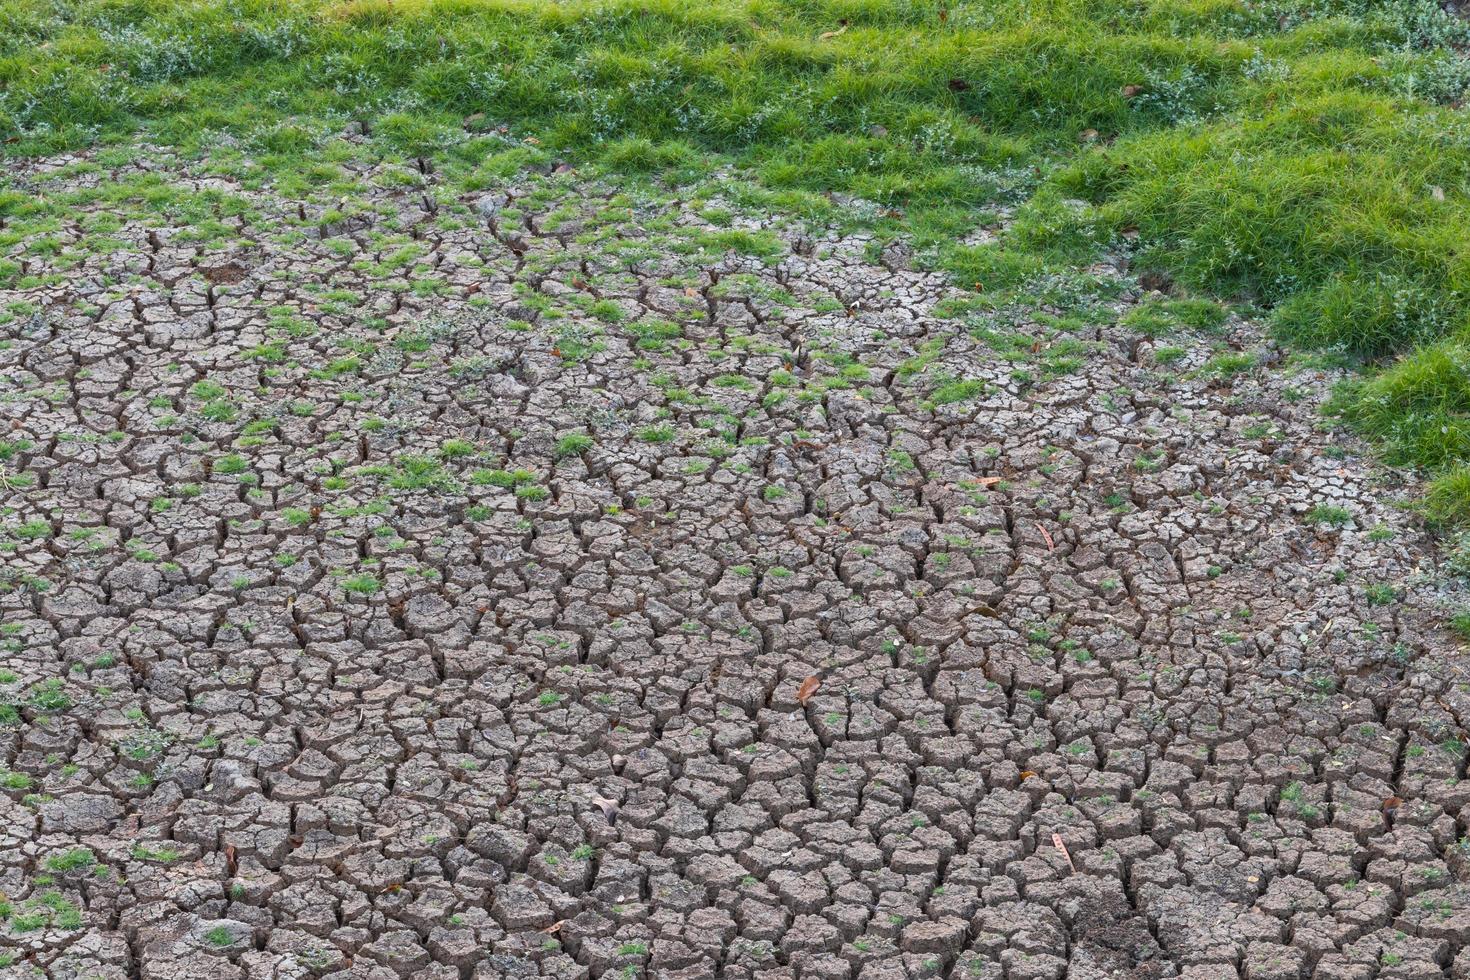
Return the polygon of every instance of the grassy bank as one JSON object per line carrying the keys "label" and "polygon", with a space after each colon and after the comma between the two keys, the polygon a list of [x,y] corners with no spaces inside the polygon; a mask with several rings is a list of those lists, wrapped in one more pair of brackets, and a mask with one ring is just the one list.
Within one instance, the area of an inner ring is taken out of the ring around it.
{"label": "grassy bank", "polygon": [[[1373,363],[1364,381],[1339,401],[1345,417],[1381,442],[1393,462],[1425,466],[1439,476],[1428,498],[1433,515],[1446,520],[1470,518],[1470,254],[1470,132],[1459,104],[1470,84],[1470,27],[1429,0],[1136,0],[987,0],[980,2],[708,0],[449,0],[445,2],[200,0],[0,0],[0,139],[8,156],[54,152],[147,131],[151,140],[188,148],[235,146],[283,181],[328,180],[331,136],[356,121],[388,152],[463,164],[516,147],[518,163],[566,160],[618,170],[701,169],[712,154],[748,166],[774,192],[843,191],[888,205],[878,225],[913,232],[926,258],[985,288],[1022,287],[1118,246],[1135,250],[1135,267],[1167,274],[1181,291],[1258,307],[1291,343]],[[955,240],[996,204],[1020,205],[1014,231],[998,245],[962,247]],[[21,216],[33,203],[0,187],[0,215]],[[0,286],[16,274],[0,257]]]}

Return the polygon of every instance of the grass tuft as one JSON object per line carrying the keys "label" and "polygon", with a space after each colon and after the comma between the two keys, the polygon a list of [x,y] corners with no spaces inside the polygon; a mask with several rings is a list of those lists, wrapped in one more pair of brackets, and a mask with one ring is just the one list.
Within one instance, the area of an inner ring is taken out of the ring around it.
{"label": "grass tuft", "polygon": [[1463,525],[1470,522],[1470,465],[1460,464],[1436,477],[1429,485],[1425,503],[1427,514],[1434,522],[1444,525]]}

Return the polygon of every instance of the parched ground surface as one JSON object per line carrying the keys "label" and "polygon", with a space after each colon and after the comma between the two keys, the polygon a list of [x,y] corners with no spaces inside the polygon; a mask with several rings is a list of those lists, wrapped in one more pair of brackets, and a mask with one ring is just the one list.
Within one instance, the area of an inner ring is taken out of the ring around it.
{"label": "parched ground surface", "polygon": [[904,250],[763,212],[732,174],[727,199],[526,173],[468,194],[404,165],[345,163],[356,183],[293,194],[146,150],[32,163],[14,185],[67,209],[46,235],[7,246],[23,277],[3,299],[4,586],[0,692],[0,977],[608,978],[1352,979],[1470,975],[1470,796],[1461,723],[1470,695],[1453,643],[1435,631],[1426,542],[1368,466],[1319,424],[1330,376],[1290,370],[1249,323],[1155,337],[1117,321],[1150,299],[1122,268],[1097,268],[1088,299],[990,309],[913,265]]}

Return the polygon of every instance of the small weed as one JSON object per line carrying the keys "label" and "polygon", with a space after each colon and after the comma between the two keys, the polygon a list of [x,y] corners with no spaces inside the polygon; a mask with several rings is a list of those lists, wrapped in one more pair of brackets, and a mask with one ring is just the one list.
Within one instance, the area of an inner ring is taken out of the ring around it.
{"label": "small weed", "polygon": [[579,455],[593,448],[594,442],[590,436],[582,433],[571,433],[560,438],[557,443],[555,452],[558,458],[564,458]]}
{"label": "small weed", "polygon": [[205,933],[204,938],[209,944],[217,948],[224,948],[234,945],[236,941],[235,935],[228,927],[218,926]]}
{"label": "small weed", "polygon": [[1397,599],[1397,592],[1393,586],[1385,583],[1375,583],[1365,587],[1364,594],[1369,606],[1381,606],[1390,604]]}
{"label": "small weed", "polygon": [[1307,519],[1310,523],[1335,527],[1342,527],[1352,522],[1352,514],[1344,508],[1338,506],[1318,504],[1307,515]]}

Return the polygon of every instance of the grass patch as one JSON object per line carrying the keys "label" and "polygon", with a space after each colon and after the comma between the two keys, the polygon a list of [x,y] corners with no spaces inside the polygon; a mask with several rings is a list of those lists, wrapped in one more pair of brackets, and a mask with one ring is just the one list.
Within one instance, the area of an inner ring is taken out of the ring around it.
{"label": "grass patch", "polygon": [[1227,313],[1221,306],[1208,300],[1194,299],[1152,301],[1141,304],[1128,311],[1120,321],[1125,326],[1151,337],[1157,337],[1181,331],[1215,331],[1225,323]]}
{"label": "grass patch", "polygon": [[1352,522],[1352,514],[1346,509],[1335,505],[1318,504],[1307,515],[1308,522],[1313,524],[1338,528],[1342,528]]}
{"label": "grass patch", "polygon": [[47,859],[45,863],[47,870],[53,873],[60,874],[81,870],[89,870],[96,866],[97,860],[94,852],[87,848],[75,848],[60,854],[53,855]]}
{"label": "grass patch", "polygon": [[1432,520],[1443,525],[1464,525],[1470,522],[1470,465],[1459,464],[1440,475],[1430,483],[1425,502],[1427,513]]}
{"label": "grass patch", "polygon": [[1444,339],[1422,346],[1365,381],[1350,386],[1335,398],[1332,405],[1360,430],[1376,439],[1383,447],[1390,463],[1426,466],[1445,473],[1444,486],[1456,486],[1452,471],[1460,462],[1470,458],[1470,352],[1470,346],[1458,337]]}
{"label": "grass patch", "polygon": [[[1401,461],[1441,472],[1430,507],[1446,521],[1470,516],[1459,467],[1470,462],[1470,397],[1456,372],[1470,326],[1470,135],[1455,107],[1470,88],[1470,27],[1431,0],[1055,0],[970,0],[944,5],[888,0],[561,0],[200,0],[186,5],[157,0],[0,1],[0,154],[12,158],[125,139],[144,128],[152,142],[231,155],[248,180],[272,179],[286,193],[323,185],[351,152],[425,158],[466,191],[566,158],[594,170],[696,179],[719,160],[744,165],[758,183],[741,192],[752,202],[869,223],[881,237],[911,233],[922,257],[988,299],[1014,292],[1059,305],[1102,288],[1080,272],[1108,250],[1123,250],[1169,294],[1130,313],[1126,325],[1149,335],[1218,329],[1225,313],[1209,296],[1264,310],[1283,339],[1365,360],[1415,352],[1341,397],[1344,414]],[[41,226],[55,208],[0,176],[0,217],[41,251],[53,247]],[[774,261],[783,247],[772,234],[733,227],[705,234],[698,247]],[[998,204],[1015,208],[1009,228],[983,244],[968,236]],[[346,148],[337,137],[354,121],[373,136],[368,150]],[[1251,368],[1243,361],[1216,358],[1205,369],[1223,380]],[[21,284],[21,264],[0,259],[0,289]],[[432,488],[436,472],[399,474],[399,483]],[[851,194],[877,207],[840,207],[825,192]],[[248,475],[230,455],[215,462],[214,473]],[[624,319],[614,303],[591,310],[610,326]],[[234,411],[218,399],[193,406],[209,417]],[[639,333],[639,347],[657,351],[673,338]],[[265,344],[254,356],[280,362],[285,348]],[[959,389],[938,393],[937,404],[975,396]]]}

